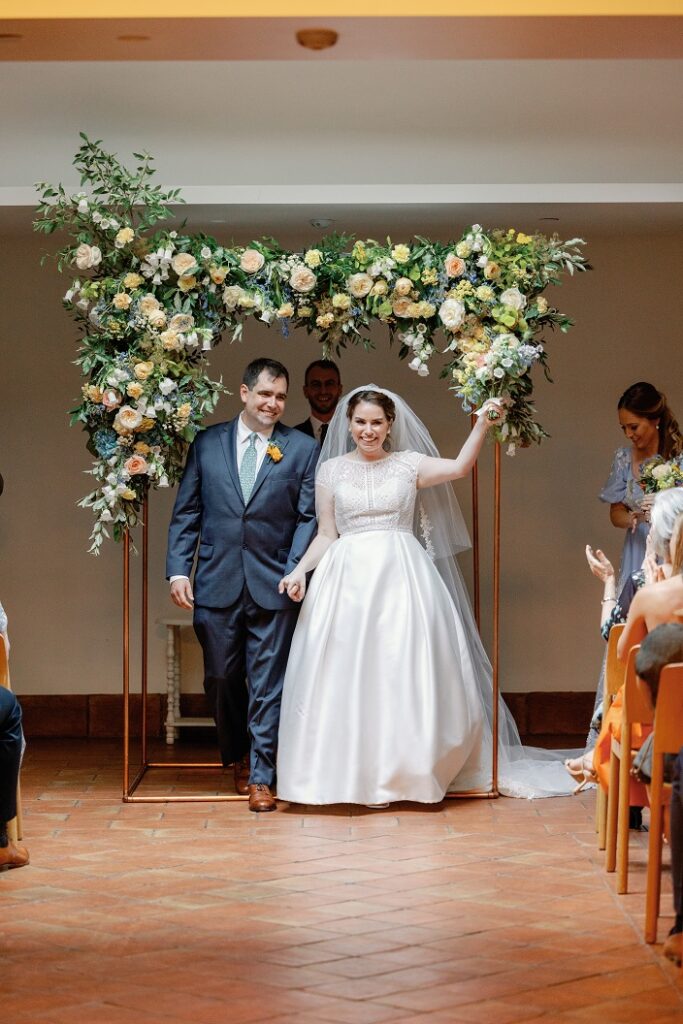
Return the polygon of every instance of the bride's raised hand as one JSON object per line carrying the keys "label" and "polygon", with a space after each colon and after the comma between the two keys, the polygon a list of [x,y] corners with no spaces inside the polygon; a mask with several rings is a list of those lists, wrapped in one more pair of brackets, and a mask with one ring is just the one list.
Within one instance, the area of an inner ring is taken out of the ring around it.
{"label": "bride's raised hand", "polygon": [[278,591],[281,594],[286,592],[290,599],[298,603],[302,601],[305,595],[306,589],[306,574],[295,569],[281,580],[278,586]]}
{"label": "bride's raised hand", "polygon": [[488,398],[482,405],[476,414],[485,425],[487,430],[492,428],[501,426],[505,420],[507,414],[506,405],[509,404],[509,399],[503,398]]}

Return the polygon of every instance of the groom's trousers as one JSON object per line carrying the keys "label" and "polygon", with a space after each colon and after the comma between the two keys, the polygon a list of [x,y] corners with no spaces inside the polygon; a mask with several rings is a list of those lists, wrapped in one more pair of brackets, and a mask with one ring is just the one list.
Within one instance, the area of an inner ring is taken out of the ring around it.
{"label": "groom's trousers", "polygon": [[212,608],[196,605],[194,612],[194,628],[204,653],[204,686],[217,727],[219,747],[223,764],[227,765],[241,759],[250,749],[251,759],[250,782],[272,786],[275,780],[277,741],[282,690],[289,649],[299,610],[298,606],[280,610],[265,609],[256,604],[245,585],[241,598],[228,608]]}
{"label": "groom's trousers", "polygon": [[22,745],[21,711],[19,703],[13,693],[4,687],[0,687],[0,823],[6,823],[14,818],[17,812],[16,797],[21,757]]}

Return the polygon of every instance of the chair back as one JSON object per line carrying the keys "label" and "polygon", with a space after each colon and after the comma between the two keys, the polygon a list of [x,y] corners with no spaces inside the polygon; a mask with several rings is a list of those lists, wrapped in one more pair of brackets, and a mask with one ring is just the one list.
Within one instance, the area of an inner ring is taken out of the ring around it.
{"label": "chair back", "polygon": [[683,663],[673,663],[664,667],[660,674],[655,718],[654,741],[654,754],[677,754],[683,745]]}
{"label": "chair back", "polygon": [[624,684],[623,717],[622,722],[630,725],[634,723],[651,726],[654,721],[654,709],[651,701],[649,688],[637,676],[635,664],[636,657],[641,645],[635,645],[630,650],[627,663]]}
{"label": "chair back", "polygon": [[609,704],[624,682],[625,670],[623,663],[618,660],[617,653],[617,645],[626,624],[618,624],[611,627],[608,639],[605,672],[604,694]]}

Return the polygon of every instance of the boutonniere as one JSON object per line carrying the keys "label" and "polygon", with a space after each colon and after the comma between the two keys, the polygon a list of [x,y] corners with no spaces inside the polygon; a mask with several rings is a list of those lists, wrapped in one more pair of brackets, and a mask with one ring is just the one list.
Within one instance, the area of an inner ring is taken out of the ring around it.
{"label": "boutonniere", "polygon": [[269,442],[266,453],[269,458],[275,463],[277,463],[282,460],[283,454],[281,450],[275,442]]}

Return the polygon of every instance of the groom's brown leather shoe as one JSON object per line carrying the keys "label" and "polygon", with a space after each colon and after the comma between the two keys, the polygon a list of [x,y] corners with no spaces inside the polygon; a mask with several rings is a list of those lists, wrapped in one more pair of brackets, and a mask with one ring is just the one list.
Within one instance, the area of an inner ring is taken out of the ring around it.
{"label": "groom's brown leather shoe", "polygon": [[276,801],[269,787],[266,784],[258,783],[256,784],[249,784],[248,788],[249,796],[249,810],[255,812],[266,812],[276,810]]}
{"label": "groom's brown leather shoe", "polygon": [[234,776],[234,784],[236,793],[244,796],[248,795],[249,789],[250,763],[250,757],[248,753],[240,760],[235,762],[233,766]]}
{"label": "groom's brown leather shoe", "polygon": [[24,866],[29,863],[29,853],[25,846],[15,844],[11,840],[6,847],[0,847],[0,871]]}

